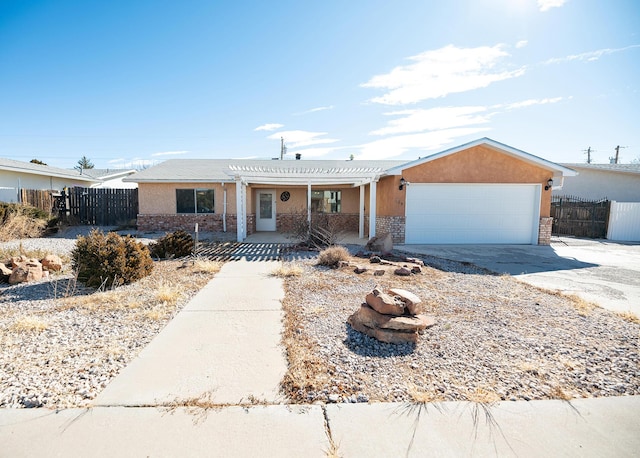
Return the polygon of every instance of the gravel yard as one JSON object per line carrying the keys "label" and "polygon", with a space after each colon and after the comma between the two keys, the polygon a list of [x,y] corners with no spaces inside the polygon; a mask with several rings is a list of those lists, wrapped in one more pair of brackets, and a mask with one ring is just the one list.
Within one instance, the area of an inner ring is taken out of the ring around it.
{"label": "gravel yard", "polygon": [[[156,261],[151,275],[133,284],[102,292],[84,288],[75,282],[68,262],[62,274],[54,274],[48,279],[37,282],[13,285],[0,283],[0,407],[22,408],[29,407],[65,408],[87,406],[97,395],[153,338],[166,324],[213,275],[219,266],[208,263],[194,263],[184,267],[181,261]],[[25,252],[45,252],[59,255],[68,261],[75,242],[75,231],[72,236],[25,240],[0,244],[1,250],[11,250],[21,246]]]}
{"label": "gravel yard", "polygon": [[[287,313],[285,339],[290,366],[284,385],[288,395],[299,403],[332,402],[466,400],[489,402],[500,400],[567,399],[579,397],[616,396],[640,394],[639,325],[620,316],[582,301],[529,286],[508,276],[497,276],[471,265],[422,256],[426,266],[421,274],[400,278],[388,272],[383,276],[374,276],[367,259],[353,258],[351,263],[369,267],[369,271],[357,276],[351,266],[335,270],[315,265],[315,260],[297,261],[303,273],[285,279],[286,291],[284,306]],[[378,284],[385,288],[394,287],[404,288],[418,295],[426,305],[426,313],[436,317],[436,325],[424,332],[416,346],[386,344],[354,331],[346,322],[348,317],[359,308],[365,297]]]}

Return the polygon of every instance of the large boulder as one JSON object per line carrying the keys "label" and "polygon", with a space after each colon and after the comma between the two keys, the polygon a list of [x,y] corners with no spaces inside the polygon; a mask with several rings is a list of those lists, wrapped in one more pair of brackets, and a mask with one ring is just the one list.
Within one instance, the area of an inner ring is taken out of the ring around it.
{"label": "large boulder", "polygon": [[50,254],[44,257],[41,261],[42,267],[50,271],[60,271],[62,268],[62,261],[60,257],[56,255]]}
{"label": "large boulder", "polygon": [[386,233],[379,236],[375,236],[370,239],[367,243],[365,248],[369,251],[378,252],[384,254],[390,254],[393,250],[393,242],[392,237],[390,233]]}
{"label": "large boulder", "polygon": [[348,322],[354,330],[367,335],[378,340],[379,341],[394,344],[402,344],[409,343],[416,344],[418,340],[418,331],[400,331],[387,329],[373,328],[368,326],[361,320],[362,316],[357,312],[348,318]]}
{"label": "large boulder", "polygon": [[410,315],[415,315],[420,314],[423,310],[422,304],[422,300],[418,296],[413,293],[403,289],[397,288],[393,288],[388,290],[389,294],[400,299],[404,304],[407,311]]}
{"label": "large boulder", "polygon": [[365,301],[371,308],[382,314],[399,316],[404,314],[405,310],[404,302],[392,296],[381,291],[380,287],[375,287],[371,293],[367,294]]}
{"label": "large boulder", "polygon": [[30,259],[25,262],[19,263],[13,268],[8,280],[10,284],[15,284],[24,282],[37,281],[41,280],[43,276],[42,264],[38,260]]}
{"label": "large boulder", "polygon": [[435,324],[435,319],[426,315],[406,316],[394,316],[381,314],[371,308],[366,304],[362,304],[359,310],[355,312],[356,317],[354,318],[364,325],[370,328],[376,328],[400,331],[420,331],[432,326]]}
{"label": "large boulder", "polygon": [[8,268],[6,264],[0,262],[0,279],[3,281],[8,281],[8,279],[12,272],[12,269]]}

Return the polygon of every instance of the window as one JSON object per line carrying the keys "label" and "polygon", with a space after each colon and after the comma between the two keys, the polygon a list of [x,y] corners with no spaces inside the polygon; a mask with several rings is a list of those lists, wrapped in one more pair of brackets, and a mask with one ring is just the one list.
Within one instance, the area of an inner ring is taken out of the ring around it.
{"label": "window", "polygon": [[176,189],[176,193],[177,213],[214,213],[214,189]]}
{"label": "window", "polygon": [[311,191],[311,209],[313,212],[324,213],[341,213],[341,191]]}

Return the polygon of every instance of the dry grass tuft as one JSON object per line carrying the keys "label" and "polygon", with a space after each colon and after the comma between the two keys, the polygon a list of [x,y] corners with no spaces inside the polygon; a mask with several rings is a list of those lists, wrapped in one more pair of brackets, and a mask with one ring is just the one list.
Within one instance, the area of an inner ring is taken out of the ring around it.
{"label": "dry grass tuft", "polygon": [[549,396],[553,399],[558,399],[566,401],[572,400],[572,396],[568,393],[564,391],[562,387],[558,385],[554,385],[549,392]]}
{"label": "dry grass tuft", "polygon": [[466,396],[469,401],[476,403],[484,404],[489,405],[495,404],[501,400],[500,396],[497,393],[490,389],[479,387],[477,387],[473,390],[467,392]]}
{"label": "dry grass tuft", "polygon": [[180,291],[175,287],[166,283],[162,283],[157,287],[155,295],[156,299],[164,305],[174,306],[177,303],[181,295]]}
{"label": "dry grass tuft", "polygon": [[433,391],[427,391],[413,384],[408,386],[407,390],[412,402],[418,404],[426,404],[436,402],[440,402],[445,400],[444,396],[441,393]]}
{"label": "dry grass tuft", "polygon": [[640,324],[640,318],[634,313],[630,311],[623,311],[621,312],[616,312],[622,319],[626,321],[631,323]]}
{"label": "dry grass tuft", "polygon": [[42,318],[32,315],[31,315],[21,317],[12,324],[12,330],[19,332],[42,332],[50,327],[50,323]]}
{"label": "dry grass tuft", "polygon": [[193,269],[194,271],[199,273],[212,274],[219,272],[222,267],[223,263],[218,262],[204,259],[198,259],[194,262]]}
{"label": "dry grass tuft", "polygon": [[340,261],[348,261],[351,256],[346,248],[342,246],[333,246],[323,250],[318,254],[318,258],[317,262],[319,266],[320,265],[331,267],[336,267]]}
{"label": "dry grass tuft", "polygon": [[283,263],[281,266],[275,269],[271,273],[271,275],[281,278],[298,277],[302,275],[303,271],[302,267],[300,265],[293,263]]}
{"label": "dry grass tuft", "polygon": [[47,225],[47,221],[43,219],[37,218],[27,215],[23,209],[19,206],[16,207],[16,213],[6,214],[4,220],[0,226],[0,242],[26,238],[33,238],[42,236],[43,232]]}
{"label": "dry grass tuft", "polygon": [[567,297],[571,302],[573,306],[577,311],[579,315],[585,317],[590,316],[595,309],[600,307],[593,302],[587,301],[576,295],[569,295],[565,297]]}

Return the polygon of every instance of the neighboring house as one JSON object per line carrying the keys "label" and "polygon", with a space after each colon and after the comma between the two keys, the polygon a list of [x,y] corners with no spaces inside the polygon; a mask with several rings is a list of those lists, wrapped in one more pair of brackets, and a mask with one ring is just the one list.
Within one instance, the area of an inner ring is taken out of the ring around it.
{"label": "neighboring house", "polygon": [[193,230],[196,222],[203,231],[235,231],[239,242],[254,231],[271,231],[290,232],[300,216],[310,222],[319,213],[333,220],[334,227],[358,233],[361,238],[391,232],[395,243],[478,243],[549,244],[551,235],[550,201],[552,187],[561,185],[564,177],[575,175],[573,170],[487,138],[483,138],[415,161],[241,160],[169,160],[124,179],[139,184],[139,205],[138,226],[139,230]]}
{"label": "neighboring house", "polygon": [[0,158],[0,201],[11,202],[18,202],[20,189],[50,190],[59,191],[65,187],[78,186],[88,187],[101,182],[101,180],[90,176],[80,174],[78,170],[72,170],[64,169],[43,165],[3,158]]}
{"label": "neighboring house", "polygon": [[83,174],[100,180],[100,183],[90,186],[96,188],[105,188],[128,189],[137,188],[137,184],[132,182],[123,182],[123,179],[136,173],[136,170],[130,169],[99,169],[93,168],[91,169],[83,169],[81,173]]}
{"label": "neighboring house", "polygon": [[562,164],[567,167],[576,170],[579,174],[566,180],[565,181],[561,192],[554,192],[554,195],[574,196],[590,200],[597,200],[604,199],[621,202],[640,202],[640,164]]}
{"label": "neighboring house", "polygon": [[606,238],[617,241],[640,242],[640,164],[565,164],[566,166],[576,170],[580,174],[566,180],[561,193],[553,193],[559,196],[573,196],[588,200],[607,200],[611,201],[608,218],[606,225]]}

